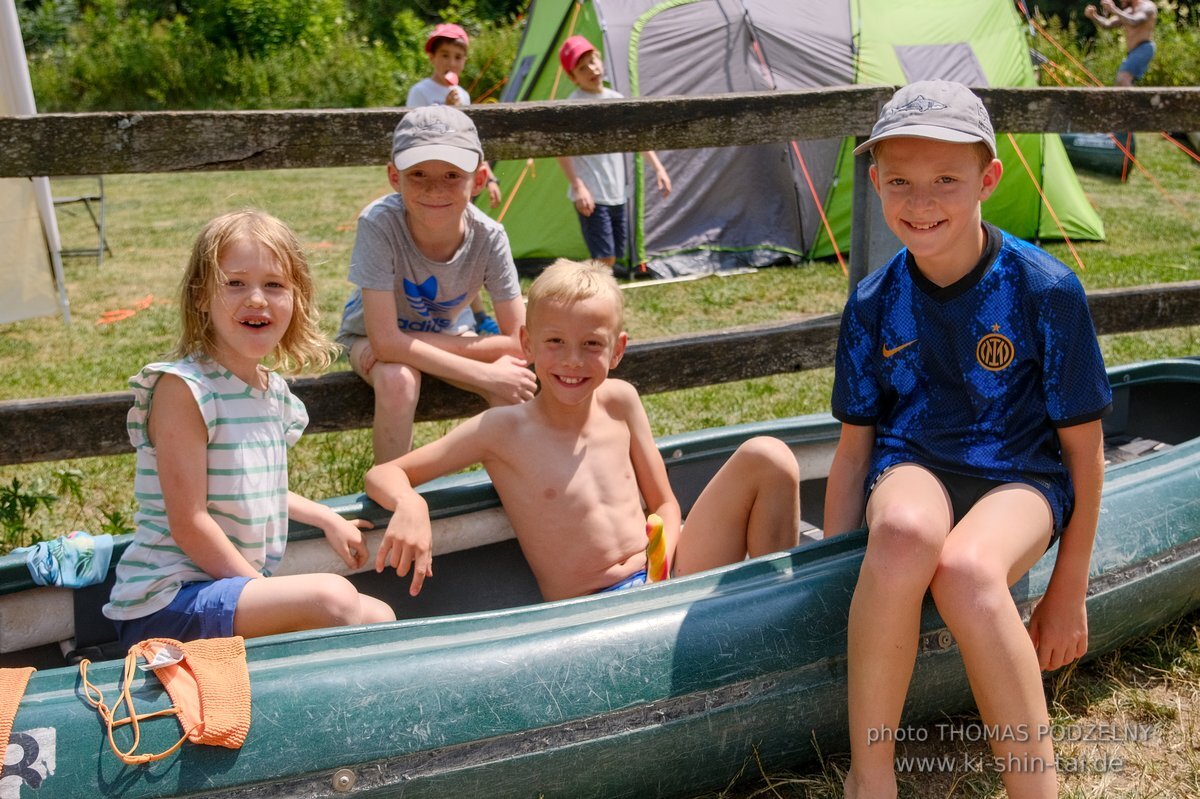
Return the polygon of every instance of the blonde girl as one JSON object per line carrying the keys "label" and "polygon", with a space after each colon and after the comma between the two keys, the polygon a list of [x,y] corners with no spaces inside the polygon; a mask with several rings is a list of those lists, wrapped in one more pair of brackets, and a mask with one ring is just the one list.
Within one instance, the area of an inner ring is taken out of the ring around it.
{"label": "blonde girl", "polygon": [[251,637],[288,631],[391,620],[396,616],[387,604],[360,593],[344,578],[333,573],[271,577],[285,552],[288,518],[323,529],[329,546],[353,569],[365,565],[368,555],[359,523],[344,520],[330,509],[287,490],[287,449],[299,439],[308,421],[306,410],[276,370],[320,369],[327,366],[335,350],[319,332],[311,277],[297,238],[285,224],[268,214],[247,209],[210,220],[196,239],[180,290],[181,333],[171,362],[150,363],[129,381],[136,397],[126,425],[137,454],[135,537],[117,567],[116,582],[103,613],[112,620],[125,647],[154,636],[185,640],[236,635]]}

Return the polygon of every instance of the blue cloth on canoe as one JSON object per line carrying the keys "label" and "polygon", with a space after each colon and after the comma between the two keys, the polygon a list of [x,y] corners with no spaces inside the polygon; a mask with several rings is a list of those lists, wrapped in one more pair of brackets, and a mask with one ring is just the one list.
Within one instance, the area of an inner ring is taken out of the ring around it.
{"label": "blue cloth on canoe", "polygon": [[113,543],[111,534],[103,534],[95,536],[83,531],[75,531],[66,535],[28,547],[24,547],[13,550],[14,554],[24,553],[32,579],[39,585],[48,585],[78,588],[102,582],[107,574],[112,553]]}

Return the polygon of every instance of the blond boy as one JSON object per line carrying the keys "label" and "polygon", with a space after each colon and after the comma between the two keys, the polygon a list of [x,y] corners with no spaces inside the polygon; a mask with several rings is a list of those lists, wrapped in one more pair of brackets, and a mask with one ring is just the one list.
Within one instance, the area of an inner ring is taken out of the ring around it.
{"label": "blond boy", "polygon": [[[855,153],[872,152],[871,180],[881,198],[884,219],[905,247],[890,262],[859,284],[844,309],[836,362],[833,415],[844,423],[826,489],[825,530],[832,535],[860,526],[865,514],[869,540],[851,606],[848,633],[848,680],[851,762],[844,789],[848,799],[895,797],[894,741],[916,656],[923,598],[928,590],[960,650],[983,723],[998,733],[990,743],[1010,798],[1056,796],[1054,757],[1041,675],[1083,655],[1088,644],[1085,599],[1103,475],[1101,419],[1112,399],[1082,286],[1071,271],[1042,250],[981,222],[981,203],[995,190],[1003,171],[984,104],[965,85],[926,80],[901,88],[884,107],[869,139]],[[1058,540],[1053,576],[1026,629],[1009,589]]]}
{"label": "blond boy", "polygon": [[[459,110],[443,105],[409,110],[396,127],[387,175],[394,192],[376,201],[360,214],[348,277],[356,286],[345,306],[338,342],[348,351],[351,367],[375,389],[373,444],[377,464],[393,459],[411,449],[413,423],[423,375],[429,374],[483,397],[492,405],[518,403],[532,397],[537,384],[522,355],[518,332],[525,315],[515,266],[504,229],[470,203],[486,179],[482,150],[474,123]],[[490,292],[501,334],[479,337],[465,320],[469,304],[483,287]]]}
{"label": "blond boy", "polygon": [[469,420],[439,440],[367,472],[367,495],[394,513],[376,557],[376,570],[395,566],[401,575],[414,568],[412,594],[417,593],[425,577],[431,574],[431,529],[426,505],[413,486],[479,462],[488,470],[542,594],[547,601],[644,583],[647,511],[661,515],[675,575],[686,574],[797,545],[799,522],[799,471],[794,457],[783,442],[762,436],[743,444],[715,476],[697,500],[682,531],[681,509],[672,491],[644,409],[633,385],[607,375],[621,360],[626,344],[621,293],[611,276],[597,267],[559,260],[538,277],[529,292],[527,324],[520,333],[525,355],[535,366],[541,388],[536,398],[522,405],[493,408]]}

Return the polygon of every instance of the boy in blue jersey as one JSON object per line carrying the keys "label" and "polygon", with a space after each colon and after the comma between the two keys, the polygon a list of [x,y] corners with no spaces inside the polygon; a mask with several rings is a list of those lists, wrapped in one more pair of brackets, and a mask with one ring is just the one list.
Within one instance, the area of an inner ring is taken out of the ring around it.
{"label": "boy in blue jersey", "polygon": [[[1085,596],[1103,476],[1101,417],[1109,410],[1111,395],[1082,286],[1068,268],[1043,251],[982,222],[980,205],[994,190],[1002,174],[990,120],[981,101],[962,84],[928,80],[901,88],[884,107],[869,139],[854,152],[872,151],[870,177],[882,201],[884,219],[905,247],[887,264],[862,282],[848,301],[841,322],[832,410],[843,425],[826,492],[825,533],[838,534],[867,522],[868,542],[848,621],[848,686],[852,760],[845,784],[846,797],[895,797],[894,741],[917,652],[921,604],[927,589],[960,648],[983,723],[997,732],[990,742],[1009,797],[1055,796],[1057,781],[1040,670],[1057,668],[1085,654],[1087,643]],[[1049,586],[1025,628],[1009,589],[1061,537]]]}

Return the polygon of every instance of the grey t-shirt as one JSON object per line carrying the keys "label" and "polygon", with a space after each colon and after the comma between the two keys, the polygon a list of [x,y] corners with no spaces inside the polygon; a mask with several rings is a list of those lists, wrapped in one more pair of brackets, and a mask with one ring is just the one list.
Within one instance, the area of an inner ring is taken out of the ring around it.
{"label": "grey t-shirt", "polygon": [[366,336],[361,290],[392,290],[395,294],[398,327],[404,331],[458,334],[474,327],[463,324],[470,314],[461,314],[483,285],[495,303],[521,297],[520,286],[507,235],[502,225],[489,218],[473,205],[467,205],[465,237],[457,252],[448,262],[434,261],[424,256],[415,245],[408,230],[401,194],[392,193],[372,203],[359,216],[349,271],[349,280],[356,285],[345,305],[338,341],[347,346],[351,336]]}

